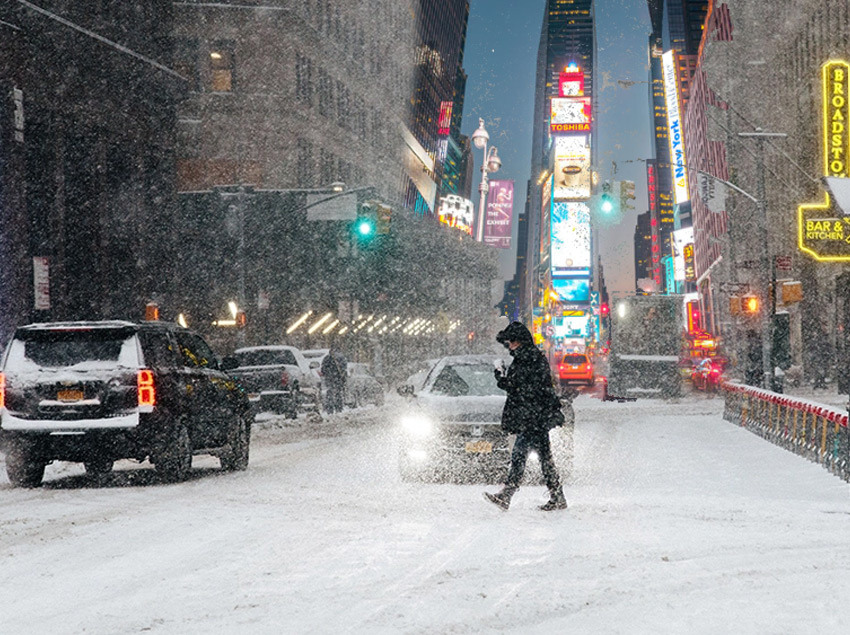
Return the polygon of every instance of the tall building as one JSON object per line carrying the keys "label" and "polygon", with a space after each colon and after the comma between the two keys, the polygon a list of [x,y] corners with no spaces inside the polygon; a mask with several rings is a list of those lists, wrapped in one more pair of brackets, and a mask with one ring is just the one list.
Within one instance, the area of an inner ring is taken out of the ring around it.
{"label": "tall building", "polygon": [[175,3],[175,62],[179,71],[190,79],[190,95],[180,104],[178,176],[182,192],[241,183],[266,188],[289,189],[326,187],[339,180],[350,187],[374,186],[384,200],[401,201],[407,185],[403,180],[402,134],[413,78],[411,6],[404,0],[340,0],[333,2],[302,2],[289,7],[273,2],[223,0],[219,2]]}
{"label": "tall building", "polygon": [[131,3],[81,3],[68,0],[33,3],[5,2],[0,9],[0,209],[3,300],[0,304],[0,345],[13,327],[23,321],[57,319],[140,318],[148,300],[164,299],[169,292],[173,262],[175,100],[187,82],[171,68],[170,32],[173,2],[165,0],[141,0]]}
{"label": "tall building", "polygon": [[[461,145],[459,130],[466,82],[466,76],[462,68],[469,13],[469,0],[414,0],[415,20],[415,74],[408,116],[409,136],[404,137],[407,143],[405,163],[409,179],[405,194],[405,205],[420,214],[433,214],[441,188],[451,137],[459,149]],[[464,173],[464,168],[459,166],[463,159],[462,153],[456,151],[453,159],[457,165],[450,167],[450,179],[454,188],[458,173]]]}
{"label": "tall building", "polygon": [[634,260],[636,284],[636,288],[640,288],[642,280],[648,279],[652,270],[652,240],[651,213],[648,211],[637,216],[637,220],[634,237]]}
{"label": "tall building", "polygon": [[[586,340],[593,337],[589,304],[594,275],[589,202],[592,189],[590,166],[594,164],[593,117],[595,110],[595,58],[596,48],[593,0],[548,0],[543,20],[537,60],[531,168],[532,175],[526,212],[527,242],[524,261],[518,262],[521,314],[530,325],[539,341],[547,341],[551,351],[567,341]],[[569,324],[562,317],[561,307],[571,305],[580,318]],[[547,314],[553,322],[543,326]],[[566,236],[577,238],[571,242]],[[549,312],[557,309],[557,315]]]}

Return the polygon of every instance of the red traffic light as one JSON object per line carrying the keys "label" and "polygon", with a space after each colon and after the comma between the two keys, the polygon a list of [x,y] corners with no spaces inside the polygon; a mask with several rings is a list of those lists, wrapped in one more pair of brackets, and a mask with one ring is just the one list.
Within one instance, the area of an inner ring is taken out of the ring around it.
{"label": "red traffic light", "polygon": [[606,303],[604,303],[600,305],[600,315],[604,317],[609,315],[609,305]]}

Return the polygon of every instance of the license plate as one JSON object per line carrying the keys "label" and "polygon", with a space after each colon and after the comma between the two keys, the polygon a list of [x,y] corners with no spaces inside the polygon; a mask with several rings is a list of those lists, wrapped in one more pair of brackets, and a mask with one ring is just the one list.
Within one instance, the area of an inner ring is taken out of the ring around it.
{"label": "license plate", "polygon": [[81,390],[61,390],[57,392],[57,400],[64,402],[71,402],[80,401],[84,399],[84,392]]}
{"label": "license plate", "polygon": [[492,443],[485,441],[475,441],[473,442],[467,442],[465,445],[465,449],[467,453],[492,453]]}

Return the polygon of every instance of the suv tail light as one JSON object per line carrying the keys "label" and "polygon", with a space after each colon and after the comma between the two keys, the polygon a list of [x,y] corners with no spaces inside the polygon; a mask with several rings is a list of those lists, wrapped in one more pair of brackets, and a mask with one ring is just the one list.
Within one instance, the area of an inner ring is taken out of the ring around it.
{"label": "suv tail light", "polygon": [[0,372],[0,412],[5,406],[5,396],[6,382],[4,373]]}
{"label": "suv tail light", "polygon": [[138,405],[141,412],[151,412],[156,402],[156,397],[154,383],[154,375],[152,371],[148,369],[139,369],[137,376],[138,400]]}
{"label": "suv tail light", "polygon": [[281,379],[280,377],[281,385],[282,387],[286,387],[288,386],[290,381],[290,377],[287,371],[283,370],[281,374]]}

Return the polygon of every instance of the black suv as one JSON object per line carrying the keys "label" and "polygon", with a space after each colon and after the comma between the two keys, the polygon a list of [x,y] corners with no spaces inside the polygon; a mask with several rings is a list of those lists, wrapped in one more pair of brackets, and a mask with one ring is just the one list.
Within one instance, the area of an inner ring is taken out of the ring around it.
{"label": "black suv", "polygon": [[247,395],[225,370],[237,364],[227,357],[221,364],[201,336],[177,325],[159,322],[98,321],[33,324],[18,328],[7,348],[0,369],[0,447],[5,451],[7,475],[14,486],[35,487],[41,483],[46,465],[55,460],[83,462],[87,472],[96,476],[108,474],[117,458],[150,459],[167,480],[179,481],[190,473],[193,454],[211,454],[219,457],[224,470],[243,470],[247,468],[252,417]]}

